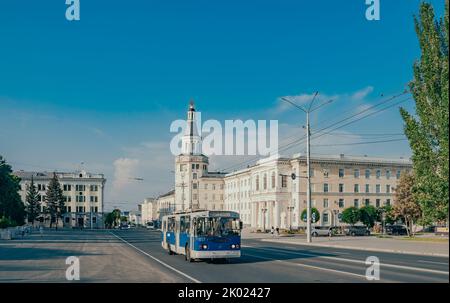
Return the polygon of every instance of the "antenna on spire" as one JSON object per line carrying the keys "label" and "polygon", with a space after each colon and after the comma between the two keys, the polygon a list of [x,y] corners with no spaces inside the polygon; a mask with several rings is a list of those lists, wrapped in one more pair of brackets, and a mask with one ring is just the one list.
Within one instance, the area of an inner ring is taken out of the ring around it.
{"label": "antenna on spire", "polygon": [[192,98],[189,103],[189,108],[190,110],[195,111],[194,105],[194,101]]}

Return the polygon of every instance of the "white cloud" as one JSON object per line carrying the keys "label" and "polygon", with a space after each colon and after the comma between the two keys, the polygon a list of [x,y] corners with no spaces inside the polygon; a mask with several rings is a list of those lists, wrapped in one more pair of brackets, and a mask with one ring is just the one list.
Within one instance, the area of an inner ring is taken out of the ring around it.
{"label": "white cloud", "polygon": [[127,185],[131,183],[131,179],[138,177],[135,174],[139,164],[139,159],[122,158],[116,159],[113,164],[114,166],[114,171],[113,192],[117,194],[121,192]]}
{"label": "white cloud", "polygon": [[372,86],[368,86],[352,94],[350,98],[351,100],[358,101],[364,100],[369,94],[373,92],[374,88]]}
{"label": "white cloud", "polygon": [[[317,106],[326,101],[331,100],[335,102],[339,100],[360,102],[364,102],[367,97],[373,92],[374,88],[373,86],[368,86],[354,92],[339,94],[331,94],[333,95],[319,93],[315,101],[314,106]],[[305,105],[310,103],[314,96],[314,94],[305,94],[301,94],[293,96],[284,96],[289,100],[299,105]],[[273,110],[278,114],[291,110],[296,108],[287,102],[282,100],[283,97],[278,98],[276,108]]]}

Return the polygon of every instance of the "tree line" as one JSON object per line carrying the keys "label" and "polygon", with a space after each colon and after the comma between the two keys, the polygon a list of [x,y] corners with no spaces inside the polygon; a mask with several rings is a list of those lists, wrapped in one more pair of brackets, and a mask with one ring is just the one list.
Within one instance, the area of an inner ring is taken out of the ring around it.
{"label": "tree line", "polygon": [[46,189],[45,199],[41,199],[32,176],[31,183],[27,185],[26,192],[26,206],[23,202],[19,194],[20,186],[20,178],[14,175],[11,167],[1,155],[0,158],[0,228],[15,226],[25,224],[25,217],[28,222],[34,225],[35,221],[39,218],[43,219],[49,217],[51,228],[54,223],[57,230],[59,221],[66,211],[65,204],[65,200],[61,185],[55,172]]}

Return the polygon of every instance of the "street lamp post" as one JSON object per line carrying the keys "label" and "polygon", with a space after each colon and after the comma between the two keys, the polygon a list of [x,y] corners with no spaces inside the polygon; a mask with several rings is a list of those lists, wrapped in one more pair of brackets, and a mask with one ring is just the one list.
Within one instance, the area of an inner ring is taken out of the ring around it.
{"label": "street lamp post", "polygon": [[287,102],[301,110],[306,114],[306,122],[307,144],[306,148],[307,162],[307,242],[310,243],[311,241],[311,183],[310,152],[310,138],[311,134],[310,127],[310,113],[311,113],[325,105],[330,103],[334,100],[330,100],[317,106],[313,109],[312,106],[319,92],[316,92],[313,97],[307,109],[297,104],[286,98],[282,98],[282,100]]}

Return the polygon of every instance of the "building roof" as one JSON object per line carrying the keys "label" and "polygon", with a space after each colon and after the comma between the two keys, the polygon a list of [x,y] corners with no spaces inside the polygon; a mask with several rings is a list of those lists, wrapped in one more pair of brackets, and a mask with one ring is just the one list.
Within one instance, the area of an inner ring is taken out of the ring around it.
{"label": "building roof", "polygon": [[79,178],[86,179],[105,179],[103,174],[97,174],[89,173],[84,171],[72,172],[52,172],[42,171],[38,172],[32,171],[26,171],[20,170],[22,171],[17,171],[13,172],[14,175],[20,178],[25,180],[29,180],[33,177],[34,180],[47,180],[52,178],[54,173],[56,173],[59,179],[81,179]]}
{"label": "building roof", "polygon": [[173,195],[175,194],[175,190],[174,189],[166,193],[159,196],[157,197],[160,198]]}

